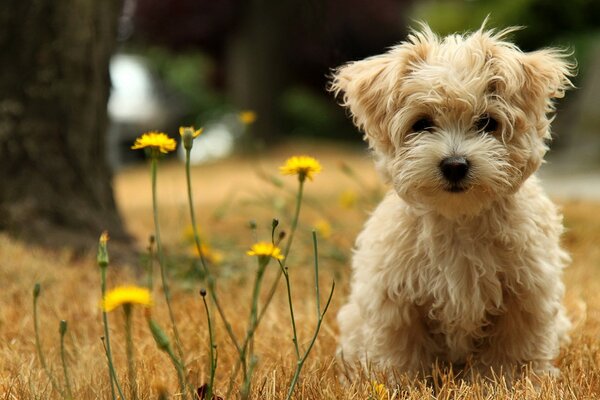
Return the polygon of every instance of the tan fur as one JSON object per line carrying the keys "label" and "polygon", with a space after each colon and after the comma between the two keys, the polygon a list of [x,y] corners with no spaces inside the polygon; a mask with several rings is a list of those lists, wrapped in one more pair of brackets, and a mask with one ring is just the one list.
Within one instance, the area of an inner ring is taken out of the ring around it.
{"label": "tan fur", "polygon": [[[394,368],[402,372],[428,371],[435,361],[457,365],[469,362],[483,373],[507,371],[529,364],[539,373],[556,373],[551,361],[557,356],[560,344],[568,340],[569,321],[561,304],[564,290],[561,274],[569,259],[558,243],[563,229],[561,215],[542,190],[534,173],[540,166],[546,150],[554,98],[562,97],[570,82],[573,68],[562,51],[551,49],[525,53],[504,39],[513,29],[497,32],[483,28],[473,33],[439,38],[424,23],[408,40],[380,55],[340,67],[334,74],[331,90],[339,95],[374,152],[379,170],[393,187],[374,212],[356,241],[350,297],[338,316],[340,330],[339,351],[345,361]],[[471,163],[463,193],[450,192],[439,166],[442,158],[463,156]],[[475,127],[479,118],[490,114],[498,123],[497,131],[483,132]],[[433,121],[431,130],[414,132],[410,127],[423,116]]]}

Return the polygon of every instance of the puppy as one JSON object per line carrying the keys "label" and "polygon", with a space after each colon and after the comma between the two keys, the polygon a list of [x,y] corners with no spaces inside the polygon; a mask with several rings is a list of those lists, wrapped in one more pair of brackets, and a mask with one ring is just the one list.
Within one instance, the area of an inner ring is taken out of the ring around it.
{"label": "puppy", "polygon": [[356,126],[363,131],[376,160],[377,168],[392,187],[365,225],[356,242],[350,296],[338,315],[340,333],[338,353],[344,360],[410,373],[429,371],[434,363],[458,366],[468,364],[485,375],[502,374],[528,365],[537,373],[558,374],[552,363],[562,343],[567,342],[570,323],[562,304],[564,288],[560,275],[570,259],[558,242],[563,231],[562,216],[543,191],[534,173],[541,166],[550,136],[550,115],[554,110],[553,99],[563,97],[574,71],[564,51],[549,48],[525,54],[505,38],[515,27],[498,32],[484,27],[473,33],[439,38],[424,23],[418,31],[412,31],[407,40],[384,54],[350,63],[335,70],[330,88],[349,110]]}

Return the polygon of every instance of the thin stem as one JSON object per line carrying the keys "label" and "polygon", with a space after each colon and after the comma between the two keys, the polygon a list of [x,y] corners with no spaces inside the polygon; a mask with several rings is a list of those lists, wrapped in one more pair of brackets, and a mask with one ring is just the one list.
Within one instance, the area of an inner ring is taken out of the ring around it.
{"label": "thin stem", "polygon": [[304,184],[304,179],[299,179],[299,187],[296,199],[296,206],[294,216],[292,222],[290,235],[284,253],[284,263],[287,258],[292,244],[294,235],[297,228],[302,201]]}
{"label": "thin stem", "polygon": [[182,396],[187,399],[187,389],[184,370],[184,366],[181,360],[179,360],[175,354],[170,346],[166,350],[166,351],[170,358],[178,374],[178,379]]}
{"label": "thin stem", "polygon": [[[242,350],[243,368],[249,372],[245,375],[244,384],[244,389],[249,390],[251,383],[252,367],[248,370],[246,367],[246,362],[249,357],[251,365],[254,358],[253,349],[253,342],[254,334],[258,326],[258,321],[257,317],[258,311],[258,299],[261,285],[267,265],[268,265],[271,257],[259,256],[258,259],[258,268],[252,295],[252,301],[248,325],[248,329]],[[249,349],[248,353],[245,352]]]}
{"label": "thin stem", "polygon": [[158,215],[158,209],[156,184],[157,178],[157,166],[158,162],[156,153],[151,156],[151,172],[152,192],[153,214],[155,229],[155,236],[158,256],[162,283],[169,316],[172,327],[176,348],[180,358],[183,363],[183,352],[180,338],[170,301],[171,297],[167,276],[166,266],[160,233],[160,229]]}
{"label": "thin stem", "polygon": [[[299,180],[299,186],[298,191],[296,197],[296,204],[294,216],[292,222],[290,234],[287,243],[286,248],[284,252],[284,259],[282,260],[281,267],[284,268],[287,262],[289,252],[291,248],[294,236],[297,229],[302,201],[303,196],[304,180]],[[262,310],[258,317],[259,324],[277,289],[277,287],[283,273],[281,268],[277,275],[268,293]]]}
{"label": "thin stem", "polygon": [[64,397],[65,397],[65,393],[61,388],[48,366],[45,359],[44,354],[43,354],[39,337],[39,328],[38,319],[37,304],[40,291],[40,287],[37,283],[34,289],[33,300],[33,310],[34,328],[35,342],[37,354],[42,367],[46,373],[50,380],[52,387]]}
{"label": "thin stem", "polygon": [[209,332],[209,344],[210,348],[209,352],[210,356],[210,377],[209,382],[206,393],[206,399],[212,399],[212,395],[214,386],[214,382],[217,365],[217,360],[215,352],[216,346],[214,343],[214,339],[212,326],[210,312],[206,300],[205,296],[206,292],[201,292],[202,299],[207,317],[208,328]]}
{"label": "thin stem", "polygon": [[[108,318],[107,314],[103,309],[102,313],[104,332],[106,354],[109,372],[109,378],[111,385],[111,392],[113,400],[116,400],[116,395],[114,389],[115,385],[121,399],[125,398],[121,387],[118,380],[114,367],[111,349],[110,339]],[[102,299],[104,299],[106,291],[106,266],[101,266],[101,289]]]}
{"label": "thin stem", "polygon": [[229,323],[221,306],[216,293],[215,280],[209,269],[202,249],[202,245],[199,233],[198,232],[195,213],[191,180],[190,155],[190,149],[186,149],[186,161],[185,165],[188,202],[191,222],[196,248],[200,258],[200,262],[206,276],[208,285],[208,292],[210,295],[224,324],[229,337],[239,354],[241,354],[241,348],[236,338],[230,323]]}
{"label": "thin stem", "polygon": [[147,276],[147,286],[150,292],[154,291],[153,290],[154,272],[154,236],[151,236],[149,240],[148,249],[148,255],[147,272],[146,270]]}
{"label": "thin stem", "polygon": [[135,368],[134,349],[132,334],[132,316],[131,318],[132,310],[132,304],[124,304],[123,308],[125,317],[126,350],[126,354],[128,367],[128,373],[130,389],[130,394],[132,399],[136,400],[138,399],[137,386],[136,372]]}
{"label": "thin stem", "polygon": [[318,270],[319,272],[318,249],[318,244],[316,232],[314,230],[312,231],[313,247],[314,260],[315,270],[315,277],[316,299],[316,311],[317,319],[321,315],[320,306],[320,294],[319,275]]}
{"label": "thin stem", "polygon": [[[273,298],[286,265],[287,261],[287,257],[290,251],[295,232],[297,229],[301,207],[303,197],[304,179],[299,179],[299,187],[296,196],[296,202],[294,215],[292,221],[290,233],[284,254],[284,259],[279,263],[280,269],[275,278],[269,290],[265,301],[261,310],[258,314],[256,322],[256,326],[259,325],[269,305]],[[248,344],[249,336],[247,335],[245,340],[241,347],[238,347],[238,351],[240,355],[240,359],[230,380],[227,397],[228,398],[233,386],[233,380],[241,366],[242,370],[245,375],[244,380],[246,380],[246,372],[245,355]],[[272,241],[274,238],[274,229],[272,232]],[[298,348],[297,354],[299,354],[299,350]]]}
{"label": "thin stem", "polygon": [[[157,323],[150,317],[149,311],[146,315],[147,321],[153,337],[159,349],[167,353],[171,360],[177,372],[181,391],[182,398],[187,399],[188,397],[187,384],[185,378],[184,366],[174,353],[168,337]],[[193,393],[191,398],[194,398]]]}
{"label": "thin stem", "polygon": [[67,390],[67,395],[68,399],[73,399],[72,389],[71,387],[66,361],[65,351],[64,344],[64,337],[66,333],[67,327],[67,323],[65,320],[61,320],[60,323],[59,334],[60,332],[60,349],[61,359],[66,388]]}
{"label": "thin stem", "polygon": [[300,360],[298,360],[295,372],[290,385],[286,399],[286,400],[290,400],[300,375],[301,371],[306,360],[315,343],[322,324],[323,318],[326,313],[328,309],[334,292],[335,286],[335,281],[332,284],[331,290],[324,308],[322,314],[320,314],[315,331],[311,340],[304,354]]}
{"label": "thin stem", "polygon": [[[316,233],[312,231],[314,259],[315,283],[316,297],[317,319],[317,326],[308,347],[302,357],[298,355],[298,359],[295,372],[290,385],[286,399],[289,400],[291,397],[300,375],[302,368],[317,338],[324,317],[329,307],[333,294],[335,286],[335,282],[332,283],[332,287],[323,312],[320,311],[320,298],[319,275],[318,249]],[[290,299],[290,310],[292,308]],[[293,319],[293,312],[292,314],[292,321]]]}
{"label": "thin stem", "polygon": [[297,359],[300,359],[300,355],[298,339],[295,319],[291,294],[291,287],[290,283],[289,274],[286,267],[282,266],[282,263],[280,262],[281,271],[282,271],[286,284],[287,293],[290,316],[293,332],[293,341]]}

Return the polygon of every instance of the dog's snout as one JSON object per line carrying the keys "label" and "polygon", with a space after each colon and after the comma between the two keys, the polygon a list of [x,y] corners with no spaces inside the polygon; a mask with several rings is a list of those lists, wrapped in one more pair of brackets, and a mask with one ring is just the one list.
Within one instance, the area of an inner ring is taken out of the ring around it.
{"label": "dog's snout", "polygon": [[440,167],[443,175],[450,183],[458,183],[466,177],[469,169],[469,161],[464,157],[449,157],[441,160]]}

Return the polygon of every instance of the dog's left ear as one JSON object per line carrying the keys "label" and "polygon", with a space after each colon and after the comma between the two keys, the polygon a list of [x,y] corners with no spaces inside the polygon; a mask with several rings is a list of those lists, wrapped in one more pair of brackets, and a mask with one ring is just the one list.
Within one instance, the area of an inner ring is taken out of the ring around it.
{"label": "dog's left ear", "polygon": [[398,85],[402,68],[401,58],[392,51],[384,54],[349,63],[335,70],[329,89],[337,96],[342,95],[341,104],[350,110],[354,124],[363,132],[371,147],[380,152],[387,153],[392,145],[385,126],[385,117],[392,105],[394,97],[394,88]]}
{"label": "dog's left ear", "polygon": [[566,90],[573,87],[569,78],[574,76],[575,65],[567,59],[571,56],[567,52],[557,49],[544,49],[541,50],[523,54],[522,65],[525,75],[524,89],[528,94],[530,98],[528,100],[534,103],[543,102],[546,108],[545,112],[553,111],[552,99],[562,98]]}

